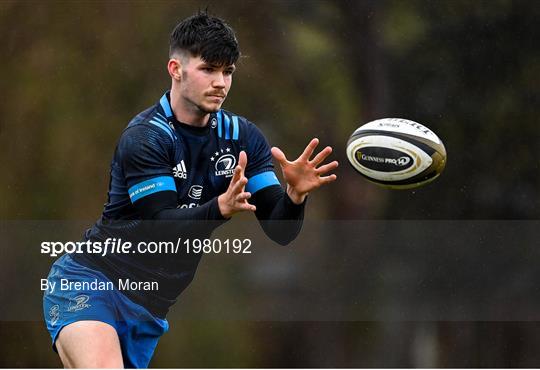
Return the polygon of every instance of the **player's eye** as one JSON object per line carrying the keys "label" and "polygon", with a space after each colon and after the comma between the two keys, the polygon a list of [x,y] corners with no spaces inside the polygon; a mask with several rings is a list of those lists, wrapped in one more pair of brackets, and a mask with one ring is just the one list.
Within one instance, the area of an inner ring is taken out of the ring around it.
{"label": "player's eye", "polygon": [[224,73],[226,75],[232,75],[234,72],[235,71],[231,69],[229,70],[225,70]]}

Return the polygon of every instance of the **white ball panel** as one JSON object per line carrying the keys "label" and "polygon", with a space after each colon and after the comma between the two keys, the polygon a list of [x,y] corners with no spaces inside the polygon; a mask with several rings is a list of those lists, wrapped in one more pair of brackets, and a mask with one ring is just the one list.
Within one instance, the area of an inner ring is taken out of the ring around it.
{"label": "white ball panel", "polygon": [[368,130],[373,130],[386,131],[396,133],[401,133],[421,137],[441,145],[441,141],[435,133],[428,128],[416,122],[410,120],[395,118],[384,118],[367,123],[356,130],[355,133],[359,133]]}

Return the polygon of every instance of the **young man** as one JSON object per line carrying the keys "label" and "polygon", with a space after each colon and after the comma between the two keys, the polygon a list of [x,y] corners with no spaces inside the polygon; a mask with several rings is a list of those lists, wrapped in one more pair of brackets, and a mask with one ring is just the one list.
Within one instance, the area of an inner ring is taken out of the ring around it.
{"label": "young man", "polygon": [[[261,132],[250,121],[220,108],[230,89],[236,62],[240,54],[233,30],[220,19],[200,13],[179,23],[171,35],[168,69],[172,82],[171,90],[163,95],[157,104],[137,115],[123,132],[112,160],[108,199],[101,218],[85,235],[85,241],[103,242],[112,237],[127,240],[147,240],[160,237],[208,237],[214,229],[238,212],[254,212],[268,236],[281,244],[287,244],[295,238],[301,228],[306,195],[320,186],[335,181],[336,175],[326,175],[338,166],[337,161],[322,165],[332,149],[327,147],[312,158],[318,139],[313,139],[296,161],[289,161],[279,148],[270,148]],[[46,291],[44,298],[44,311],[47,328],[65,367],[147,367],[159,338],[169,328],[165,317],[169,308],[192,280],[201,255],[196,253],[146,254],[131,250],[127,253],[94,254],[90,253],[65,255],[55,262],[48,277],[50,283],[87,283],[87,289],[73,289]],[[283,190],[273,171],[272,155],[280,164],[287,187]],[[141,289],[123,289],[121,283],[127,279],[140,284]],[[160,289],[145,289],[155,283]],[[165,223],[167,228],[161,227],[157,221]]]}

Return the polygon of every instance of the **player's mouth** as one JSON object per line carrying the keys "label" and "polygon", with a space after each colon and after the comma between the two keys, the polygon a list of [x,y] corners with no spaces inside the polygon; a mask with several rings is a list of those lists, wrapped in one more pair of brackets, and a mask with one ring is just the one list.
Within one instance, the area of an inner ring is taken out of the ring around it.
{"label": "player's mouth", "polygon": [[226,97],[225,95],[217,94],[210,94],[208,95],[207,95],[212,101],[217,103],[222,102],[225,98]]}
{"label": "player's mouth", "polygon": [[219,90],[215,90],[207,93],[204,95],[215,97],[219,97],[224,98],[226,97],[226,93],[223,91]]}

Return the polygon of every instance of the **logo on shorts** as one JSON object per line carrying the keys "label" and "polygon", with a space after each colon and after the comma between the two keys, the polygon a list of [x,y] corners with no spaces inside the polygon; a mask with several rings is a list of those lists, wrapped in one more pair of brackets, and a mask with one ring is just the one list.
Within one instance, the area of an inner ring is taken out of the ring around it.
{"label": "logo on shorts", "polygon": [[54,326],[57,322],[59,318],[60,314],[60,312],[59,305],[54,305],[50,308],[49,312],[50,320],[51,325]]}
{"label": "logo on shorts", "polygon": [[91,306],[92,305],[88,304],[87,303],[89,299],[89,296],[85,295],[80,295],[72,299],[70,299],[70,304],[67,310],[69,312],[73,312],[82,310],[87,308]]}

